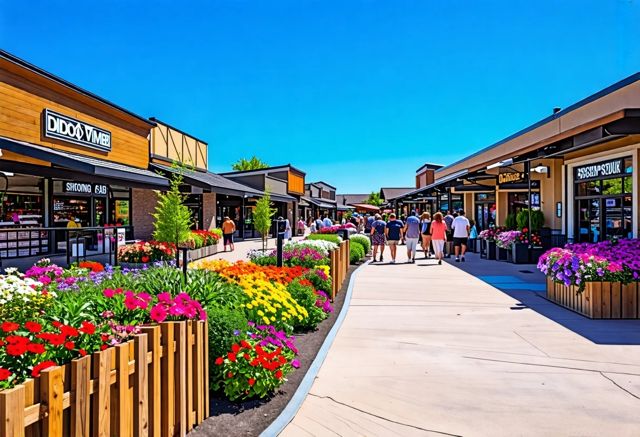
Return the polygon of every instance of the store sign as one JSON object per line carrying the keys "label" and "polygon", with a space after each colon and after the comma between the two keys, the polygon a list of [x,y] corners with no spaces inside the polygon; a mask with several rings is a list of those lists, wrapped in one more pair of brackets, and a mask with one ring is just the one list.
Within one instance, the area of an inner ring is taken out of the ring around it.
{"label": "store sign", "polygon": [[96,184],[72,182],[65,182],[63,191],[67,193],[84,194],[90,195],[92,194],[97,195],[106,196],[108,192],[108,187],[103,184]]}
{"label": "store sign", "polygon": [[577,167],[574,170],[575,181],[578,181],[586,179],[600,178],[605,177],[619,175],[624,173],[623,159],[614,159],[616,160],[605,161],[593,164]]}
{"label": "store sign", "polygon": [[502,173],[498,174],[498,184],[500,185],[512,183],[522,183],[526,181],[526,177],[525,173],[519,172],[509,172],[507,173]]}
{"label": "store sign", "polygon": [[111,132],[92,125],[66,116],[45,108],[43,115],[43,132],[45,137],[61,140],[103,151],[111,151]]}

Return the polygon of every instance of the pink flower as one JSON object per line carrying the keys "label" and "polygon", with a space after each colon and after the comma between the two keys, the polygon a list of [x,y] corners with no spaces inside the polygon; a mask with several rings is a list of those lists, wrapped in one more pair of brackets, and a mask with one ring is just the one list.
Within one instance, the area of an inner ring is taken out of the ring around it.
{"label": "pink flower", "polygon": [[157,295],[158,301],[164,303],[170,303],[171,301],[171,296],[169,293],[165,292],[164,292]]}
{"label": "pink flower", "polygon": [[103,290],[103,295],[108,298],[112,298],[115,294],[115,290],[114,289],[110,289],[108,288]]}
{"label": "pink flower", "polygon": [[152,320],[159,323],[164,321],[167,317],[167,311],[163,304],[158,304],[153,307],[152,308],[150,312],[150,316]]}

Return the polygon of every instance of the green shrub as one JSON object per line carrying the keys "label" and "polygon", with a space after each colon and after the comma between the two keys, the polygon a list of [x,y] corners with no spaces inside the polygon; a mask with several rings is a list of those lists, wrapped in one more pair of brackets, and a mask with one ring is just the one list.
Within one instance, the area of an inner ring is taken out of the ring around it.
{"label": "green shrub", "polygon": [[366,236],[362,234],[355,234],[350,237],[350,239],[351,243],[356,242],[360,243],[364,248],[366,255],[371,249],[371,243],[370,239]]}
{"label": "green shrub", "polygon": [[351,264],[355,264],[365,257],[365,249],[363,245],[356,241],[352,241],[350,245],[350,262]]}
{"label": "green shrub", "polygon": [[297,330],[314,330],[320,322],[326,318],[326,313],[323,312],[322,309],[316,306],[317,297],[314,291],[313,285],[303,285],[299,279],[296,279],[287,286],[288,291],[298,304],[306,309],[309,315],[301,321],[294,321],[294,328]]}
{"label": "green shrub", "polygon": [[330,293],[332,286],[332,280],[330,276],[326,274],[324,269],[319,268],[311,269],[303,276],[309,280],[310,280],[316,290],[320,290],[326,293]]}
{"label": "green shrub", "polygon": [[221,373],[220,367],[214,364],[215,359],[220,356],[224,356],[230,351],[233,344],[245,337],[248,330],[248,321],[242,311],[216,305],[207,310],[208,320],[208,326],[210,383],[211,389],[218,390],[221,386],[224,377]]}
{"label": "green shrub", "polygon": [[[544,215],[541,210],[531,210],[531,232],[538,232],[544,225],[545,220]],[[518,229],[529,228],[529,220],[528,209],[524,209],[519,211],[516,217],[517,225]]]}
{"label": "green shrub", "polygon": [[513,213],[509,213],[506,217],[504,225],[507,229],[512,230],[516,229],[517,225],[516,219],[516,215]]}
{"label": "green shrub", "polygon": [[307,239],[312,240],[323,240],[332,242],[336,244],[340,244],[341,240],[341,239],[338,235],[334,234],[310,234],[307,238]]}

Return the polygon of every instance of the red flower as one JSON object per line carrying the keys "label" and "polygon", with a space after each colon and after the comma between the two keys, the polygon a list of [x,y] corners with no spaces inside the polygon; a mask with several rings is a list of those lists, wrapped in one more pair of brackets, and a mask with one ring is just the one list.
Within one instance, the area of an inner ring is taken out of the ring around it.
{"label": "red flower", "polygon": [[87,351],[83,349],[79,349],[79,351],[78,351],[81,356],[83,357],[87,355]]}
{"label": "red flower", "polygon": [[277,372],[276,370],[275,377],[278,379],[282,378],[283,375],[281,370],[278,370]]}
{"label": "red flower", "polygon": [[285,364],[287,361],[286,357],[284,355],[280,355],[278,358],[278,359],[280,363],[281,364]]}
{"label": "red flower", "polygon": [[215,361],[215,365],[222,365],[224,361],[223,357],[217,357]]}
{"label": "red flower", "polygon": [[227,376],[228,378],[232,378],[233,377],[233,373],[232,372],[228,372]]}
{"label": "red flower", "polygon": [[12,336],[7,336],[5,339],[7,344],[11,345],[18,344],[23,344],[25,345],[29,343],[29,339],[25,337],[17,335],[10,335]]}
{"label": "red flower", "polygon": [[240,345],[241,343],[241,346],[250,350],[252,349],[252,347],[250,343],[245,340],[241,340]]}
{"label": "red flower", "polygon": [[242,356],[246,359],[244,360],[249,360],[252,358],[249,356],[250,355],[246,353]]}
{"label": "red flower", "polygon": [[249,386],[253,386],[255,383],[256,382],[254,378],[249,378],[248,381]]}
{"label": "red flower", "polygon": [[6,369],[0,367],[0,381],[3,381],[8,379],[12,374],[12,372]]}
{"label": "red flower", "polygon": [[110,337],[106,334],[101,334],[101,341],[103,342],[107,342],[109,338]]}
{"label": "red flower", "polygon": [[232,348],[233,353],[237,354],[240,350],[240,346],[238,344],[234,344],[233,343]]}
{"label": "red flower", "polygon": [[22,343],[11,344],[6,347],[6,353],[11,356],[20,356],[24,354],[27,350],[27,344],[20,342]]}
{"label": "red flower", "polygon": [[79,331],[85,334],[90,335],[94,334],[96,329],[95,325],[87,321],[83,321],[82,324],[81,329],[80,327]]}
{"label": "red flower", "polygon": [[76,337],[79,335],[79,331],[77,329],[67,325],[62,325],[60,328],[61,334],[62,334],[66,337]]}
{"label": "red flower", "polygon": [[1,328],[3,331],[8,333],[17,330],[21,326],[17,323],[6,321],[2,323]]}
{"label": "red flower", "polygon": [[65,337],[63,334],[47,333],[42,333],[35,336],[38,338],[44,340],[53,346],[59,346],[65,343]]}
{"label": "red flower", "polygon": [[259,361],[258,359],[254,359],[254,360],[250,362],[250,366],[255,367],[259,365]]}
{"label": "red flower", "polygon": [[100,350],[102,351],[106,350],[108,346],[104,344],[102,346],[101,344]]}
{"label": "red flower", "polygon": [[41,331],[42,327],[39,323],[32,321],[27,321],[24,325],[27,330],[33,333],[38,333]]}
{"label": "red flower", "polygon": [[228,353],[227,355],[228,359],[232,362],[236,362],[236,354],[232,353]]}
{"label": "red flower", "polygon": [[26,346],[27,351],[31,353],[38,354],[42,354],[45,352],[45,348],[43,344],[39,343],[31,343]]}
{"label": "red flower", "polygon": [[58,321],[54,321],[53,323],[52,321],[52,325],[56,328],[60,328],[63,324],[62,323]]}
{"label": "red flower", "polygon": [[143,256],[142,258],[141,256],[141,261],[144,263],[149,262],[149,257],[147,256]]}
{"label": "red flower", "polygon": [[0,339],[0,347],[5,345],[5,342],[4,341]]}
{"label": "red flower", "polygon": [[75,346],[75,343],[73,341],[69,341],[64,344],[64,345],[66,349],[70,350],[74,350]]}
{"label": "red flower", "polygon": [[44,361],[33,367],[32,372],[32,376],[37,378],[40,374],[40,372],[48,368],[56,366],[55,362],[48,360],[50,361]]}

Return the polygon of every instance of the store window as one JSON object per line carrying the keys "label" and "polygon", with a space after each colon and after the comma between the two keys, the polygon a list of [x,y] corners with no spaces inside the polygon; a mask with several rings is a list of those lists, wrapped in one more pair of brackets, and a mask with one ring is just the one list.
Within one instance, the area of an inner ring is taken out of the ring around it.
{"label": "store window", "polygon": [[476,193],[474,199],[475,208],[474,215],[477,229],[484,230],[495,225],[496,213],[496,198],[495,193]]}
{"label": "store window", "polygon": [[597,242],[612,238],[629,238],[633,236],[632,179],[630,175],[633,171],[631,158],[622,158],[576,167],[574,171],[575,193],[575,218],[574,239],[581,242]]}
{"label": "store window", "polygon": [[449,197],[449,194],[441,194],[438,199],[439,201],[439,210],[444,213],[448,211],[454,212],[464,208],[463,194],[451,194]]}
{"label": "store window", "polygon": [[110,208],[108,224],[126,226],[130,225],[131,202],[130,197],[130,191],[127,187],[111,186],[111,196],[109,208]]}
{"label": "store window", "polygon": [[0,226],[15,225],[25,225],[44,226],[44,200],[43,191],[44,179],[32,176],[11,174],[12,173],[2,173],[0,184],[2,191],[2,200],[0,210]]}
{"label": "store window", "polygon": [[[521,211],[529,207],[528,192],[508,192],[508,213],[516,215]],[[539,192],[531,192],[531,202],[532,210],[536,210],[540,209],[540,196]]]}
{"label": "store window", "polygon": [[203,216],[203,209],[202,204],[203,202],[201,194],[191,194],[186,197],[184,204],[189,208],[191,213],[192,229],[202,229]]}

